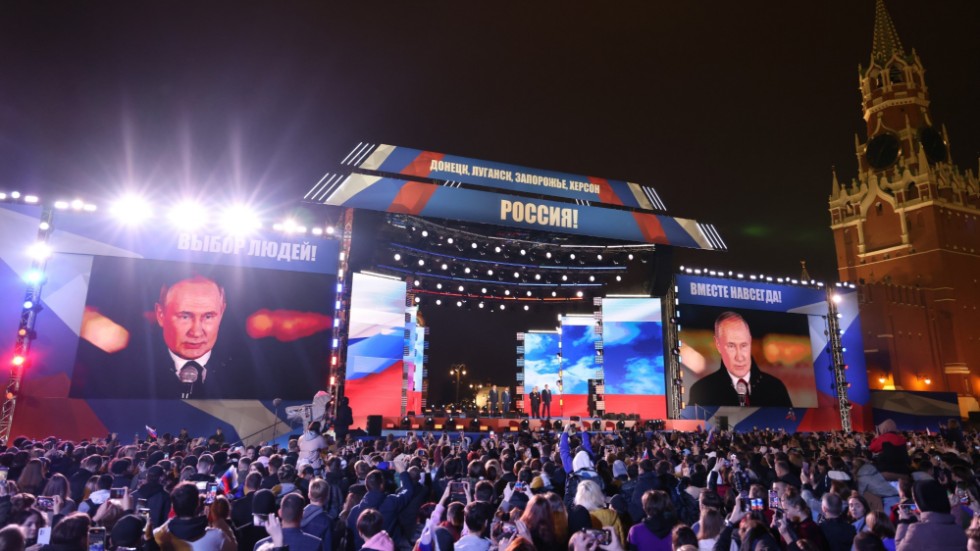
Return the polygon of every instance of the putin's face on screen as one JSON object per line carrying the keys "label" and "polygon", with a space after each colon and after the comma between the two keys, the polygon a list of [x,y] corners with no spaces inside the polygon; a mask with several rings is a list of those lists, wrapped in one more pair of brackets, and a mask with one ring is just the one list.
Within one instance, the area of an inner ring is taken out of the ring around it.
{"label": "putin's face on screen", "polygon": [[724,365],[733,376],[743,378],[750,372],[752,362],[751,355],[752,337],[747,324],[740,318],[736,317],[723,320],[717,327],[715,337],[715,344],[721,356]]}
{"label": "putin's face on screen", "polygon": [[166,344],[171,351],[182,358],[192,360],[199,358],[211,350],[214,346],[218,337],[219,327],[226,307],[223,290],[212,280],[198,276],[179,281],[161,293],[160,301],[155,306],[156,320],[163,330],[163,337]]}

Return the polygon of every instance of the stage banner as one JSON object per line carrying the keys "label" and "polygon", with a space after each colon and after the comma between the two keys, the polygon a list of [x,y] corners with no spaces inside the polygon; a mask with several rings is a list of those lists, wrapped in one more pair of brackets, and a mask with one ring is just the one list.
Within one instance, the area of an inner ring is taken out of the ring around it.
{"label": "stage banner", "polygon": [[324,204],[428,217],[452,219],[512,227],[649,243],[713,250],[725,249],[711,226],[691,220],[647,213],[565,203],[547,200],[519,198],[508,195],[393,178],[355,174],[350,175],[323,200]]}
{"label": "stage banner", "polygon": [[653,188],[629,182],[525,167],[385,144],[375,146],[363,143],[354,149],[345,161],[357,169],[387,174],[464,183],[527,194],[544,195],[582,201],[624,206],[644,210],[667,210]]}
{"label": "stage banner", "polygon": [[326,274],[336,274],[339,252],[339,241],[333,238],[258,231],[248,236],[230,235],[215,231],[200,231],[162,230],[156,221],[137,227],[127,227],[116,224],[108,217],[85,212],[57,211],[52,222],[54,229],[49,239],[52,250],[57,253],[81,254],[149,259],[204,264],[213,264]]}
{"label": "stage banner", "polygon": [[804,312],[811,309],[817,304],[822,304],[826,309],[826,292],[822,289],[773,284],[764,282],[681,275],[677,279],[677,297],[682,304],[737,307],[780,312]]}

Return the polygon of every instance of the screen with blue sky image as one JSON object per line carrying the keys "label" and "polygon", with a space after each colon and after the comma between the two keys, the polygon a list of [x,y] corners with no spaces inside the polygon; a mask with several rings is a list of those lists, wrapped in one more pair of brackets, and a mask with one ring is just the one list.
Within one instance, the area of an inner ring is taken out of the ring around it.
{"label": "screen with blue sky image", "polygon": [[602,301],[605,387],[606,394],[661,395],[665,394],[664,369],[663,328],[660,298],[607,298]]}
{"label": "screen with blue sky image", "polygon": [[596,372],[597,366],[595,362],[596,349],[595,345],[596,337],[594,328],[595,320],[592,316],[563,316],[561,330],[561,353],[563,390],[563,394],[588,394],[588,380],[596,378]]}

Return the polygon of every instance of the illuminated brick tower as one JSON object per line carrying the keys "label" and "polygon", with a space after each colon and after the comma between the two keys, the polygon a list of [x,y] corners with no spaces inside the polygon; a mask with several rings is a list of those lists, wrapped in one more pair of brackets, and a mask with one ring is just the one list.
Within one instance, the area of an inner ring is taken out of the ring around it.
{"label": "illuminated brick tower", "polygon": [[931,118],[924,66],[914,50],[907,54],[882,0],[877,1],[870,67],[858,67],[863,117],[867,124],[867,141],[855,135],[855,150],[859,167],[858,177],[842,185],[834,173],[829,206],[841,280],[858,284],[870,387],[958,392],[962,410],[976,409],[980,388],[980,252],[978,177],[971,170],[963,171],[953,164],[946,127]]}

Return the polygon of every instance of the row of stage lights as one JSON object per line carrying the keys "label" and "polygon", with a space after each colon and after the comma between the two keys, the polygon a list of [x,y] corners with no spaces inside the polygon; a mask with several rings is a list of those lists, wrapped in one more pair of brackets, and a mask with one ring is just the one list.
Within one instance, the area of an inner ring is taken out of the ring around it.
{"label": "row of stage lights", "polygon": [[[702,268],[693,268],[680,266],[679,271],[686,274],[716,277],[725,277],[741,279],[748,279],[751,281],[809,286],[814,286],[820,288],[826,287],[823,282],[811,279],[809,280],[801,280],[788,277],[775,277],[762,274],[750,274],[747,276],[743,273],[737,273],[733,271],[713,270]],[[856,289],[855,284],[844,282],[836,282],[834,287]]]}
{"label": "row of stage lights", "polygon": [[[209,228],[219,229],[228,235],[246,235],[256,232],[265,226],[258,212],[244,204],[232,204],[217,212],[196,201],[183,200],[164,210],[163,217],[178,229],[191,232]],[[161,209],[151,201],[137,195],[124,195],[112,203],[107,212],[122,225],[133,227],[156,221]],[[289,234],[311,234],[315,236],[333,236],[336,230],[333,226],[320,226],[308,227],[292,218],[271,224],[272,230]],[[56,210],[94,212],[99,209],[96,205],[79,199],[69,200],[57,200],[52,205]],[[42,204],[39,196],[14,192],[0,192],[0,202],[10,202],[37,205]],[[47,222],[42,222],[41,230],[46,230]]]}

